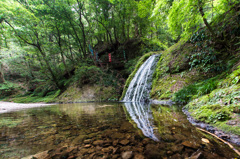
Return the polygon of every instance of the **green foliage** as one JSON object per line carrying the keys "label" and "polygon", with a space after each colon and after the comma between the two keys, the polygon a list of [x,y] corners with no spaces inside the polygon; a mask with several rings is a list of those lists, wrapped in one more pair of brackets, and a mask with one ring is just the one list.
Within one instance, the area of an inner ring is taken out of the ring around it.
{"label": "green foliage", "polygon": [[193,49],[191,55],[188,57],[189,59],[190,70],[194,68],[196,68],[204,72],[221,72],[225,70],[226,70],[226,66],[222,65],[222,61],[217,58],[219,53],[210,45],[211,41],[211,39],[207,34],[206,36],[206,31],[203,29],[202,29],[194,33],[190,39],[190,42],[195,45],[195,49]]}
{"label": "green foliage", "polygon": [[160,40],[156,38],[154,39],[148,40],[150,39],[143,39],[142,37],[143,42],[146,44],[147,44],[148,47],[146,47],[142,48],[144,54],[145,54],[152,51],[157,51],[164,50],[168,48],[168,42],[170,43],[172,42],[165,39],[162,39]]}
{"label": "green foliage", "polygon": [[181,103],[187,103],[193,99],[200,96],[210,93],[212,91],[217,88],[218,82],[218,76],[215,77],[210,79],[197,83],[189,85],[183,88],[174,94],[173,99],[175,101]]}
{"label": "green foliage", "polygon": [[[169,29],[172,34],[176,37],[180,36],[185,37],[189,37],[190,35],[196,31],[205,23],[203,19],[210,22],[219,19],[220,21],[219,16],[224,12],[225,12],[237,3],[237,1],[233,1],[231,2],[224,0],[209,1],[205,0],[180,0],[178,1],[174,1],[171,8],[169,12],[168,21]],[[204,16],[200,11],[202,8]],[[214,34],[216,33],[212,33],[210,34]]]}
{"label": "green foliage", "polygon": [[15,93],[20,89],[22,88],[18,85],[14,83],[6,81],[5,83],[1,83],[0,86],[0,94],[1,98],[11,95]]}
{"label": "green foliage", "polygon": [[79,86],[82,86],[84,84],[93,84],[99,82],[101,77],[103,76],[103,73],[100,68],[99,68],[95,66],[81,66],[77,68],[75,72],[75,76],[74,77],[77,82],[78,80]]}
{"label": "green foliage", "polygon": [[14,98],[11,100],[17,103],[36,103],[41,102],[50,103],[55,102],[56,97],[58,97],[60,95],[61,91],[62,90],[55,90],[57,91],[52,91],[47,93],[46,96],[42,96],[42,92],[39,97],[39,95],[30,94],[30,95],[25,94],[27,95],[22,95]]}
{"label": "green foliage", "polygon": [[130,60],[126,62],[124,67],[127,69],[125,70],[127,74],[131,74],[134,70],[135,66],[137,63],[139,59],[139,57],[135,57],[137,58]]}

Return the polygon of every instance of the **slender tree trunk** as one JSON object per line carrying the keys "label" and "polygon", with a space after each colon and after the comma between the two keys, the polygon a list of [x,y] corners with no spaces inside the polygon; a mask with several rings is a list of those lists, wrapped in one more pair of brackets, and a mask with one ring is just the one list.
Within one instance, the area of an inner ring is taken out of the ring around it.
{"label": "slender tree trunk", "polygon": [[[118,42],[117,31],[115,23],[113,25],[114,36],[115,38],[115,42]],[[114,13],[112,11],[112,20],[114,23]]]}
{"label": "slender tree trunk", "polygon": [[86,56],[86,40],[85,29],[84,25],[82,21],[82,17],[83,7],[84,4],[82,4],[78,1],[80,0],[77,0],[79,9],[79,20],[82,33],[83,39],[83,53],[85,58]]}
{"label": "slender tree trunk", "polygon": [[[27,60],[28,59],[24,58],[25,61],[29,71],[31,78],[35,78],[34,77],[31,67],[31,60]],[[26,54],[26,56],[30,59],[30,58],[29,54]]]}
{"label": "slender tree trunk", "polygon": [[38,47],[37,47],[40,53],[43,57],[43,59],[47,67],[47,68],[51,75],[53,80],[57,87],[61,90],[63,89],[63,86],[59,84],[59,83],[56,76],[53,71],[45,54],[39,45]]}
{"label": "slender tree trunk", "polygon": [[199,11],[203,19],[204,23],[211,34],[214,39],[216,36],[212,28],[209,23],[208,23],[206,18],[204,17],[205,15],[203,9],[202,4],[199,4]]}
{"label": "slender tree trunk", "polygon": [[68,68],[66,64],[64,54],[63,56],[64,53],[63,52],[61,40],[61,34],[57,25],[56,23],[57,35],[58,33],[58,39],[57,39],[60,50],[60,52],[63,64],[64,64],[65,70],[70,77],[70,74],[68,70]]}
{"label": "slender tree trunk", "polygon": [[[73,30],[77,40],[80,46],[82,53],[84,53],[84,52],[80,39],[74,26],[71,21],[70,19],[69,21],[71,26]],[[84,58],[84,55],[83,56]]]}
{"label": "slender tree trunk", "polygon": [[5,81],[3,68],[3,64],[1,62],[0,65],[0,83],[4,83]]}
{"label": "slender tree trunk", "polygon": [[138,37],[139,35],[139,28],[137,23],[135,24],[134,25],[135,30],[134,37]]}
{"label": "slender tree trunk", "polygon": [[[70,44],[69,39],[66,38],[66,35],[64,35],[64,40],[66,43],[66,48],[67,46],[66,50],[67,48],[67,54],[68,54],[67,58],[73,63],[75,63],[74,59],[71,48],[70,49]],[[69,54],[70,52],[70,56]],[[69,38],[69,35],[68,36]]]}
{"label": "slender tree trunk", "polygon": [[76,38],[76,40],[79,44],[80,47],[79,51],[80,53],[80,48],[81,50],[83,54],[84,57],[84,50],[82,46],[81,41],[74,26],[72,22],[71,18],[65,10],[65,14],[68,19],[69,22],[71,27],[72,28]]}
{"label": "slender tree trunk", "polygon": [[126,38],[125,29],[125,24],[123,19],[122,26],[122,32],[123,40],[124,42]]}
{"label": "slender tree trunk", "polygon": [[113,42],[112,38],[111,33],[105,25],[100,21],[96,19],[96,21],[98,21],[105,29],[109,37],[110,41],[110,42],[113,46]]}
{"label": "slender tree trunk", "polygon": [[128,17],[128,19],[127,32],[127,37],[129,41],[130,38],[130,21]]}

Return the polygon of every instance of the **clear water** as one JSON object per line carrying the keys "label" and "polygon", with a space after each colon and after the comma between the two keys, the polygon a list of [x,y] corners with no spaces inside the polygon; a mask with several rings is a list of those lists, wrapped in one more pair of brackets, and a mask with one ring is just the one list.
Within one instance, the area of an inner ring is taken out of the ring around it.
{"label": "clear water", "polygon": [[[185,115],[181,112],[181,108],[174,106],[170,107],[160,106],[136,105],[130,103],[126,104],[122,103],[83,103],[79,104],[66,104],[37,108],[24,110],[16,112],[3,114],[0,115],[0,159],[17,159],[37,154],[40,159],[44,157],[51,158],[120,158],[128,154],[133,158],[184,158],[196,155],[200,155],[203,158],[232,158],[236,157],[235,153],[224,144],[218,141],[214,138],[197,131],[187,120]],[[208,139],[210,143],[203,142],[202,139]]]}

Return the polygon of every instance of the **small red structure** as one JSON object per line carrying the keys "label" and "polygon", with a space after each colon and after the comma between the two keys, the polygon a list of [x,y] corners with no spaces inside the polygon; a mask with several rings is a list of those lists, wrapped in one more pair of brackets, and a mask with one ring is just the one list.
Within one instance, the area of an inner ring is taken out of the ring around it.
{"label": "small red structure", "polygon": [[113,61],[111,59],[111,53],[108,54],[109,60],[109,62]]}

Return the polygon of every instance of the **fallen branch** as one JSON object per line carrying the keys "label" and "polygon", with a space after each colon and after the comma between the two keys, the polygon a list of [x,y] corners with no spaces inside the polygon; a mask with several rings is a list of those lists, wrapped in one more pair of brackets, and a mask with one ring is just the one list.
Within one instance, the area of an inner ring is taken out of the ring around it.
{"label": "fallen branch", "polygon": [[228,142],[220,138],[216,135],[205,130],[200,128],[196,128],[201,131],[209,134],[213,136],[219,140],[226,144],[232,149],[240,156],[240,152],[235,148]]}

